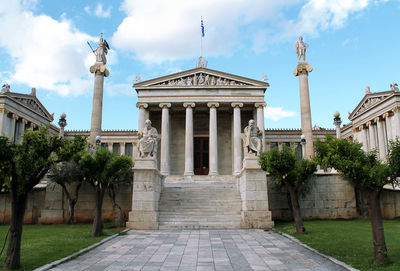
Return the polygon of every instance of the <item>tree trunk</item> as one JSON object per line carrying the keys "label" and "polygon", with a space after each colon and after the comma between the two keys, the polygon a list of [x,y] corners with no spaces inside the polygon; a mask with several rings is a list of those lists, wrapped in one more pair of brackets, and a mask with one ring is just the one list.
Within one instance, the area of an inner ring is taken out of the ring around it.
{"label": "tree trunk", "polygon": [[366,194],[364,190],[364,189],[356,187],[354,188],[355,192],[356,202],[356,206],[357,212],[360,217],[360,218],[367,219],[368,217],[368,201],[366,198]]}
{"label": "tree trunk", "polygon": [[297,234],[303,234],[305,231],[304,224],[303,226],[303,221],[301,216],[299,203],[298,200],[297,193],[296,189],[292,186],[288,184],[286,184],[286,187],[290,194],[291,202],[292,206],[293,216],[295,221],[296,229]]}
{"label": "tree trunk", "polygon": [[14,270],[19,268],[20,266],[21,243],[23,226],[23,222],[26,205],[27,198],[27,194],[21,195],[17,195],[17,191],[11,191],[12,199],[10,231],[10,238],[6,254],[5,265],[5,270]]}
{"label": "tree trunk", "polygon": [[75,199],[68,199],[69,216],[68,223],[68,224],[72,224],[74,221],[74,208],[77,202],[77,200]]}
{"label": "tree trunk", "polygon": [[380,192],[373,189],[368,191],[368,204],[369,216],[371,223],[373,236],[374,254],[374,264],[379,264],[384,262],[387,258],[387,250],[385,241],[384,230],[381,212],[380,203]]}
{"label": "tree trunk", "polygon": [[95,187],[96,195],[96,201],[95,212],[92,230],[91,234],[93,237],[97,237],[102,235],[103,233],[102,228],[103,230],[102,211],[102,207],[104,195],[104,190],[99,187],[99,185]]}

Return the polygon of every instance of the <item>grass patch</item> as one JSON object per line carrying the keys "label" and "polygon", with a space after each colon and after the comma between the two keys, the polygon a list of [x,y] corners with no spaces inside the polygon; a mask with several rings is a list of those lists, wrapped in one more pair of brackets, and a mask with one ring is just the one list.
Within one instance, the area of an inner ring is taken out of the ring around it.
{"label": "grass patch", "polygon": [[400,220],[396,219],[394,220],[384,220],[384,226],[385,234],[388,251],[389,261],[383,266],[377,266],[373,265],[373,249],[371,225],[369,220],[327,220],[305,221],[304,223],[307,233],[303,235],[296,234],[295,227],[293,222],[276,222],[275,229],[293,236],[302,242],[319,251],[324,254],[331,256],[350,265],[355,268],[365,271],[379,270],[386,271],[396,271],[400,270]]}
{"label": "grass patch", "polygon": [[[118,232],[119,230],[111,228],[111,223],[105,223],[104,228],[104,235],[100,237],[92,237],[90,236],[92,225],[90,224],[78,224],[68,225],[64,224],[56,225],[24,225],[23,229],[21,249],[21,268],[17,270],[32,270],[43,265],[62,258],[89,246],[105,238]],[[9,226],[7,225],[0,225],[0,250],[3,245]],[[0,259],[0,270],[4,270],[4,264],[7,245]]]}

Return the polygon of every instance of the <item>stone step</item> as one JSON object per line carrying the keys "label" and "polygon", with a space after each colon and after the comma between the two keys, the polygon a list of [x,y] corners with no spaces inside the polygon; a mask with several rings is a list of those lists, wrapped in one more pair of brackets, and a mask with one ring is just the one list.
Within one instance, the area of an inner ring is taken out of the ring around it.
{"label": "stone step", "polygon": [[236,222],[228,222],[224,221],[226,222],[200,222],[202,223],[196,222],[192,223],[184,222],[160,222],[159,224],[159,228],[160,230],[173,229],[239,229],[241,224],[242,223]]}
{"label": "stone step", "polygon": [[230,222],[239,222],[240,224],[241,219],[241,215],[236,215],[238,216],[220,217],[205,216],[189,217],[180,216],[178,217],[171,217],[167,216],[167,217],[160,216],[159,218],[159,222],[183,222],[190,223],[211,222],[221,222],[221,223],[229,221]]}

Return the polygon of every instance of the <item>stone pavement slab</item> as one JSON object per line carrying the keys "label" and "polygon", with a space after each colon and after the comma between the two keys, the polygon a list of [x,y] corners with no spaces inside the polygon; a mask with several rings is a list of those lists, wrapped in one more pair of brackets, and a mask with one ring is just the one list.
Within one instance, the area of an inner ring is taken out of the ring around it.
{"label": "stone pavement slab", "polygon": [[131,230],[126,234],[113,239],[77,258],[55,267],[49,270],[56,271],[95,271],[99,270],[118,271],[138,270],[145,271],[159,270],[172,271],[198,271],[202,270],[231,271],[266,270],[292,270],[296,271],[313,270],[317,271],[338,270],[346,270],[346,269],[278,234],[270,231],[254,230],[171,230],[147,231]]}

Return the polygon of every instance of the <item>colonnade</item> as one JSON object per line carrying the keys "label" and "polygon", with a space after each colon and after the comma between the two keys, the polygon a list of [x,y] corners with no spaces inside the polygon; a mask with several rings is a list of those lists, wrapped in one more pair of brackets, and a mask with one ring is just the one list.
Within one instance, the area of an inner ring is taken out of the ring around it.
{"label": "colonnade", "polygon": [[375,149],[378,151],[380,159],[385,159],[388,151],[388,142],[397,138],[400,134],[400,107],[396,107],[391,110],[364,123],[355,128],[354,133],[354,138],[363,144],[363,151],[370,151]]}
{"label": "colonnade", "polygon": [[[209,102],[207,105],[209,112],[209,175],[214,176],[219,175],[218,158],[218,125],[217,121],[218,109],[221,103],[215,102]],[[170,113],[171,103],[160,103],[159,106],[162,110],[161,123],[161,142],[160,165],[160,172],[164,175],[170,175],[170,169]],[[194,146],[193,123],[193,110],[196,106],[194,102],[182,103],[185,110],[185,152],[184,175],[189,176],[194,175]],[[239,174],[242,167],[242,148],[241,109],[244,104],[239,102],[229,103],[233,109],[233,170],[234,174]],[[266,103],[254,103],[257,113],[257,125],[262,132],[264,137],[264,109]],[[139,118],[138,131],[144,128],[144,123],[146,119],[146,110],[148,107],[148,103],[138,103],[137,106],[139,109]]]}
{"label": "colonnade", "polygon": [[20,142],[22,138],[23,133],[28,129],[33,129],[37,127],[37,125],[27,120],[15,113],[3,108],[0,108],[0,135],[4,135],[14,139],[16,141]]}

